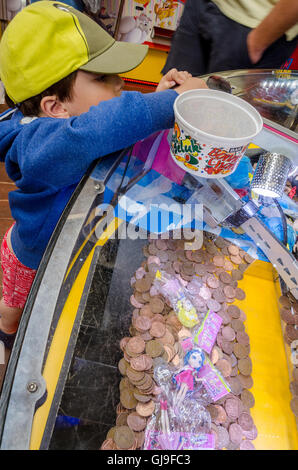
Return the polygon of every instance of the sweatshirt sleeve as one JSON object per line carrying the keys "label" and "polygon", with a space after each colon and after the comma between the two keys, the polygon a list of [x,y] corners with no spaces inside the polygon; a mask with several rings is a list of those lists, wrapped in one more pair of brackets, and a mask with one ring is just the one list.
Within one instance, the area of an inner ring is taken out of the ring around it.
{"label": "sweatshirt sleeve", "polygon": [[40,181],[44,179],[50,185],[57,187],[63,187],[78,181],[86,171],[92,162],[100,157],[120,150],[131,145],[155,132],[172,127],[174,123],[174,116],[173,105],[178,94],[173,90],[144,94],[137,92],[123,92],[121,96],[92,106],[88,112],[81,115],[67,119],[39,118],[24,126],[16,143],[19,164],[23,175]]}

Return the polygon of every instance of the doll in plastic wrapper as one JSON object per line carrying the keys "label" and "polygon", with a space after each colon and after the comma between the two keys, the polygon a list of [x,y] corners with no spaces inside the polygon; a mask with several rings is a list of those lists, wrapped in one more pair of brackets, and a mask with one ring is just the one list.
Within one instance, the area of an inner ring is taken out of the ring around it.
{"label": "doll in plastic wrapper", "polygon": [[203,381],[196,376],[203,365],[205,360],[205,356],[203,351],[199,348],[194,348],[187,352],[184,358],[184,366],[178,373],[173,376],[173,381],[179,388],[179,389],[175,397],[175,405],[178,406],[182,403],[188,391],[193,391],[194,389],[195,382]]}

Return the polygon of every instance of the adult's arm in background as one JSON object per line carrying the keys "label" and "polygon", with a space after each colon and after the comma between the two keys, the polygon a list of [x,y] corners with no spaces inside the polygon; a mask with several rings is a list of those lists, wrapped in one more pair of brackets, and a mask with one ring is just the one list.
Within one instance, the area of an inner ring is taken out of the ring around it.
{"label": "adult's arm in background", "polygon": [[298,22],[298,0],[279,0],[279,1],[267,16],[263,19],[259,25],[248,34],[247,40],[248,54],[253,64],[257,63],[261,58],[264,52],[267,48],[284,34],[284,33]]}

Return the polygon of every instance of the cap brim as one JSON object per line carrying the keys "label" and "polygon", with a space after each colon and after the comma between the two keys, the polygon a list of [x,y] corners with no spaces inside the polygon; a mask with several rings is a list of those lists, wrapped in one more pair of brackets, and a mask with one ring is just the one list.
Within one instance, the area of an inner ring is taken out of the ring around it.
{"label": "cap brim", "polygon": [[138,66],[144,59],[148,51],[148,46],[139,44],[116,41],[112,46],[103,53],[90,60],[89,62],[81,66],[80,69],[86,71],[94,73],[113,74],[128,72]]}

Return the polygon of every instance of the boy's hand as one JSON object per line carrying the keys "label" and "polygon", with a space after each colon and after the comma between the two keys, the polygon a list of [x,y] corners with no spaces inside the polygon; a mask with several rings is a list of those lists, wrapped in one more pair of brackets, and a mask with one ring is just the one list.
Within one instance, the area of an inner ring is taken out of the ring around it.
{"label": "boy's hand", "polygon": [[192,75],[186,71],[178,71],[177,69],[173,68],[164,75],[160,81],[156,89],[156,92],[166,90],[185,83],[187,79],[188,79],[193,76]]}
{"label": "boy's hand", "polygon": [[195,89],[208,89],[208,87],[203,79],[201,79],[196,77],[193,77],[189,78],[181,85],[175,88],[175,90],[178,94],[182,94],[183,92]]}

